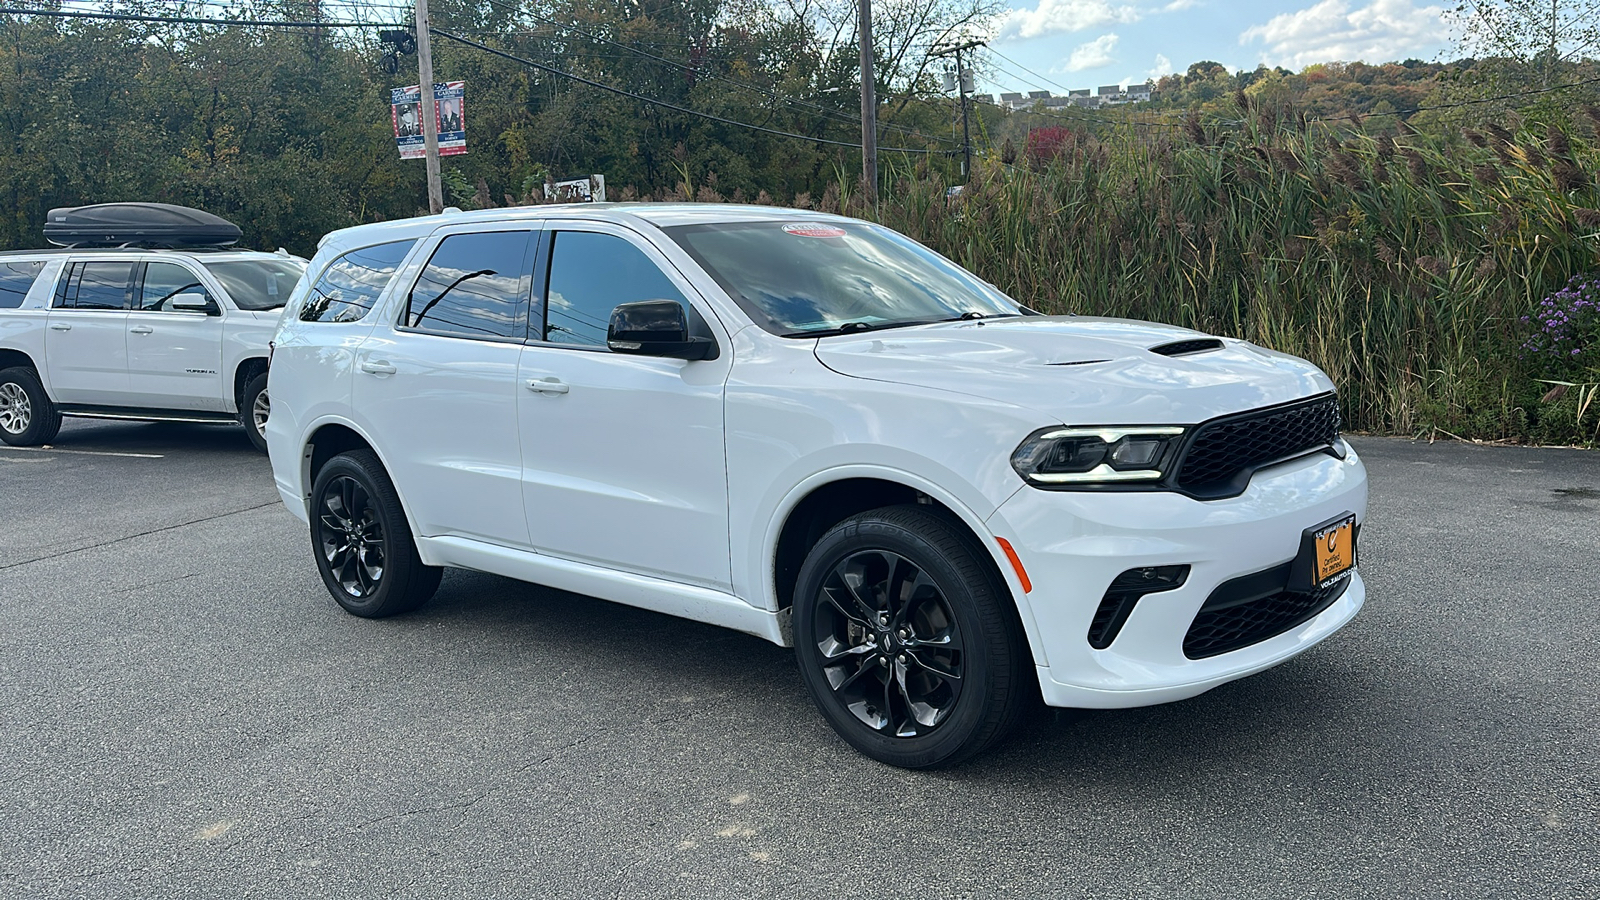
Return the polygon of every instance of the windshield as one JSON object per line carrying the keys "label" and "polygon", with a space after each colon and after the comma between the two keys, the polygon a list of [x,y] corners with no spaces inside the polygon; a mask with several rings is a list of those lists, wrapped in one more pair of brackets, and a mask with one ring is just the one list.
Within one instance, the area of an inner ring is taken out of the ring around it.
{"label": "windshield", "polygon": [[283,306],[306,267],[306,262],[296,259],[277,258],[268,260],[202,262],[206,269],[220,282],[239,309],[257,311],[276,309]]}
{"label": "windshield", "polygon": [[668,227],[664,230],[691,255],[763,329],[785,336],[803,337],[959,319],[1022,314],[1018,306],[994,288],[923,246],[889,229],[860,222],[776,220],[769,221]]}

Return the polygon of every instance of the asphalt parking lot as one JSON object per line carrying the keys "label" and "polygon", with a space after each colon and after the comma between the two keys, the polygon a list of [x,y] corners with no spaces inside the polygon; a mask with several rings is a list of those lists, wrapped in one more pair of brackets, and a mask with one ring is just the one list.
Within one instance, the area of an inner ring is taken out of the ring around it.
{"label": "asphalt parking lot", "polygon": [[52,450],[0,450],[0,897],[584,897],[1073,897],[1096,898],[1389,897],[1600,898],[1600,453],[1356,439],[1374,485],[1362,551],[1369,606],[1346,630],[1293,662],[1179,704],[1130,711],[1040,713],[1001,751],[951,772],[909,773],[873,763],[839,743],[806,698],[789,652],[739,634],[486,575],[449,571],[435,601],[415,615],[374,623],[343,614],[320,585],[301,526],[278,504],[267,464],[234,428],[69,421]]}

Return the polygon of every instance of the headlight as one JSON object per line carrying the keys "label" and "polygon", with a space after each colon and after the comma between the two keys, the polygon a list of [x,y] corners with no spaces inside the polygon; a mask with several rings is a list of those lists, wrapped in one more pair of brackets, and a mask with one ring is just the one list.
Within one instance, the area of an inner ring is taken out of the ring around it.
{"label": "headlight", "polygon": [[1174,458],[1186,429],[1178,426],[1101,426],[1097,427],[1060,427],[1043,429],[1033,434],[1014,451],[1011,458],[1012,466],[1029,483],[1047,487],[1160,481]]}

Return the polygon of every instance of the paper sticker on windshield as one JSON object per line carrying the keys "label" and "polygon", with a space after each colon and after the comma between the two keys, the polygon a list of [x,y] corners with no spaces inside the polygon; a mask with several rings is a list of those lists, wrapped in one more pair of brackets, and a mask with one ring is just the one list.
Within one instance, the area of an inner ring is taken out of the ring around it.
{"label": "paper sticker on windshield", "polygon": [[784,224],[781,229],[789,234],[798,236],[822,238],[834,238],[846,236],[847,232],[842,228],[831,225],[819,223]]}

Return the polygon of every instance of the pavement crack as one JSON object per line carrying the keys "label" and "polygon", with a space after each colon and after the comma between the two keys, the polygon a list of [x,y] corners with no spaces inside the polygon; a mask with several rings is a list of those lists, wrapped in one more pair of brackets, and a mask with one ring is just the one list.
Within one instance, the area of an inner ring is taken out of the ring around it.
{"label": "pavement crack", "polygon": [[44,560],[57,559],[78,553],[110,546],[148,536],[220,519],[277,505],[280,501],[275,500],[261,504],[171,525],[155,528],[145,531],[101,542],[56,553],[43,555],[0,566],[0,571],[4,571]]}
{"label": "pavement crack", "polygon": [[379,823],[391,820],[438,813],[453,810],[466,809],[481,803],[490,793],[486,792],[470,800],[437,806],[409,810],[378,817],[356,825],[351,828],[352,832],[363,830]]}

